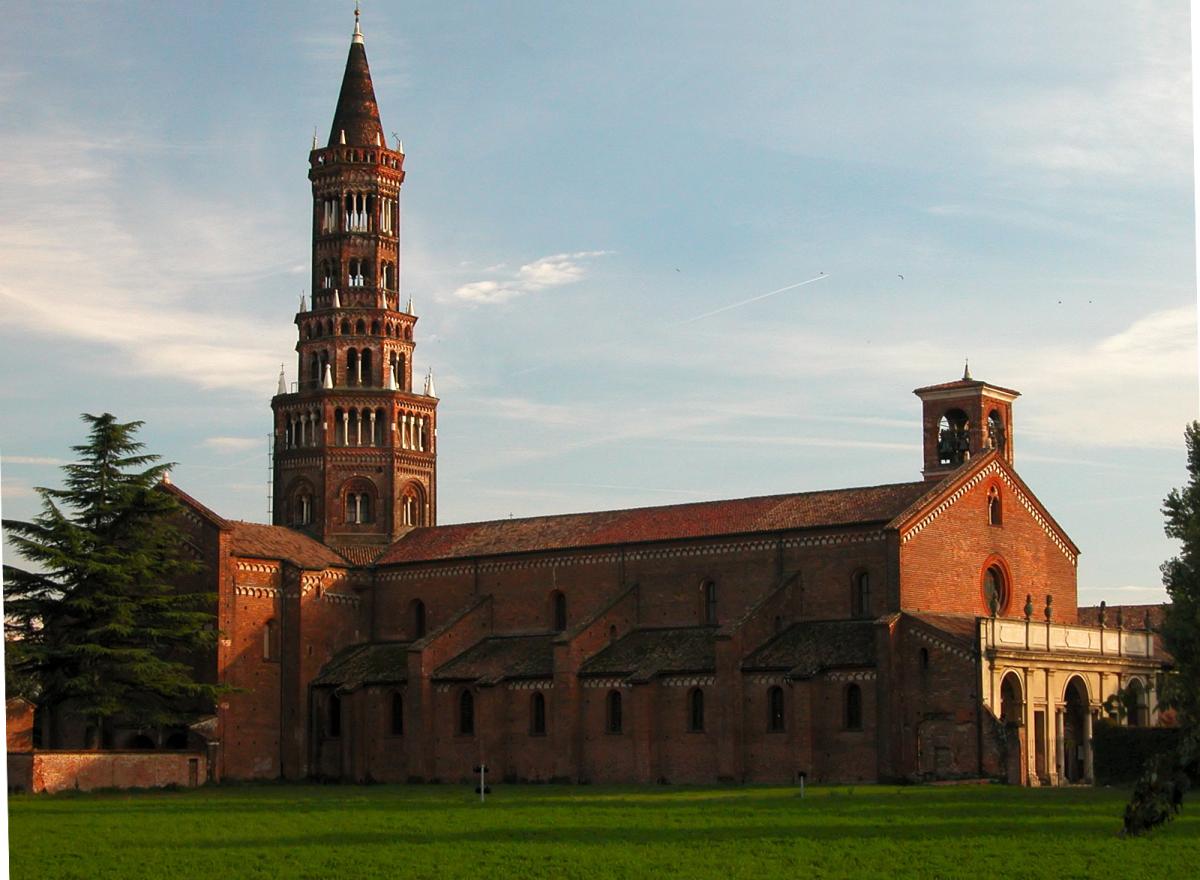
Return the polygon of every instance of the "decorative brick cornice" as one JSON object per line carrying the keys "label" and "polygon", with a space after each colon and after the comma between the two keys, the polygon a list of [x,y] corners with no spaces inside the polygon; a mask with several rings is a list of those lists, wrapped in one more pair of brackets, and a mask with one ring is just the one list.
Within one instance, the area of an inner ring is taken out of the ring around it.
{"label": "decorative brick cornice", "polygon": [[581,680],[582,687],[587,688],[621,689],[630,687],[629,683],[623,678],[618,678],[609,677],[605,678],[587,678]]}
{"label": "decorative brick cornice", "polygon": [[278,562],[258,561],[252,562],[248,561],[238,560],[235,564],[236,571],[274,574],[278,574],[280,570],[280,565]]}
{"label": "decorative brick cornice", "polygon": [[664,687],[680,687],[709,686],[717,684],[717,678],[715,674],[688,674],[684,675],[670,675],[661,677],[659,681]]}
{"label": "decorative brick cornice", "polygon": [[922,629],[914,627],[913,632],[918,639],[940,650],[966,660],[975,660],[976,653],[940,638]]}
{"label": "decorative brick cornice", "polygon": [[505,686],[507,690],[549,690],[553,689],[553,679],[549,678],[543,679],[529,679],[515,680],[507,682]]}
{"label": "decorative brick cornice", "polygon": [[781,685],[787,683],[788,679],[784,673],[758,673],[747,676],[747,680],[753,684],[768,685]]}
{"label": "decorative brick cornice", "polygon": [[280,590],[273,587],[235,585],[234,589],[235,595],[247,597],[260,598],[270,598],[274,599],[280,595]]}
{"label": "decorative brick cornice", "polygon": [[877,676],[876,671],[872,670],[829,672],[824,676],[827,680],[840,682],[874,681]]}
{"label": "decorative brick cornice", "polygon": [[1077,561],[1076,555],[1041,513],[1033,502],[1012,479],[1000,464],[998,459],[974,475],[901,535],[901,542],[906,543],[939,517],[955,503],[981,483],[991,477],[998,477],[1044,532],[1074,566]]}

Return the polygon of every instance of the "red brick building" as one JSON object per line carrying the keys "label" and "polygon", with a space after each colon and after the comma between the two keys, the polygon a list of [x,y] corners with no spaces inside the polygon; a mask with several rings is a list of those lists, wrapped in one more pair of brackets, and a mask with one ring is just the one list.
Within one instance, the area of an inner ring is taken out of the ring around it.
{"label": "red brick building", "polygon": [[404,178],[404,149],[388,143],[380,122],[362,37],[356,28],[328,141],[310,152],[313,211],[312,297],[297,313],[297,383],[275,395],[274,525],[226,521],[175,487],[195,550],[207,560],[219,599],[218,679],[236,687],[216,713],[219,775],[232,778],[325,777],[349,780],[460,780],[482,759],[499,778],[656,782],[863,780],[1005,776],[1013,781],[1054,783],[1090,777],[1090,728],[1106,697],[1119,688],[1141,688],[1150,720],[1158,661],[1150,634],[1136,621],[1079,623],[1076,596],[1077,548],[1014,469],[1014,391],[969,377],[920,389],[924,439],[923,479],[887,485],[594,513],[437,526],[437,400],[430,375],[418,392],[411,373],[417,318],[400,290],[399,197]]}

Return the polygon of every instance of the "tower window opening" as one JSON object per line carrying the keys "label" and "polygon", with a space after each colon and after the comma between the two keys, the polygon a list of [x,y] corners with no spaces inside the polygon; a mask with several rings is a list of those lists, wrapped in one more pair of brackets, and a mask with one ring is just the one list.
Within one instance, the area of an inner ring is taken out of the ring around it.
{"label": "tower window opening", "polygon": [[360,336],[366,334],[366,326],[365,320],[359,319],[355,326],[355,333]]}
{"label": "tower window opening", "polygon": [[413,635],[414,639],[419,639],[424,637],[426,633],[426,609],[424,603],[419,599],[414,599],[412,603],[412,621]]}
{"label": "tower window opening", "polygon": [[567,621],[567,611],[566,596],[561,591],[555,590],[552,594],[552,624],[554,631],[561,632],[566,629]]}
{"label": "tower window opening", "polygon": [[347,375],[349,379],[349,384],[357,385],[361,384],[361,365],[358,354],[358,350],[352,348],[347,351],[346,361],[347,369]]}
{"label": "tower window opening", "polygon": [[969,424],[967,416],[962,410],[952,409],[945,414],[939,422],[937,451],[939,463],[943,465],[960,465],[970,458]]}
{"label": "tower window opening", "polygon": [[340,334],[346,336],[351,335],[351,327],[350,323],[348,319],[343,319],[340,326]]}
{"label": "tower window opening", "polygon": [[987,440],[989,448],[996,450],[1002,454],[1005,453],[1007,439],[1003,420],[998,410],[992,410],[989,415],[987,421]]}
{"label": "tower window opening", "polygon": [[359,361],[361,378],[359,384],[367,386],[372,386],[375,384],[373,380],[373,374],[372,353],[370,349],[365,348],[361,350]]}
{"label": "tower window opening", "polygon": [[987,500],[987,504],[988,524],[994,526],[1000,526],[1002,523],[1002,508],[1000,495],[998,487],[993,485],[988,491]]}

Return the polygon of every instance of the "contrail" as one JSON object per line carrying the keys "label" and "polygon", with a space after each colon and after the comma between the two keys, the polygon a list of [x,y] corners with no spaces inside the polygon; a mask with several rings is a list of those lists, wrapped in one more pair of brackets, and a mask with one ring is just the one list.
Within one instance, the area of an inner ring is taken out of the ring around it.
{"label": "contrail", "polygon": [[736,308],[803,286],[831,277],[823,273],[815,277],[796,283],[729,305],[699,315],[681,322],[681,325],[691,323]]}

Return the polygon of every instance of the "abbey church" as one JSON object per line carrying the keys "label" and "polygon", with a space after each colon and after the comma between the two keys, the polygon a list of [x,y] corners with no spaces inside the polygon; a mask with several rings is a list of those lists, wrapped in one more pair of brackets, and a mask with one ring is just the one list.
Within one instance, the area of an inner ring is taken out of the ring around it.
{"label": "abbey church", "polygon": [[312,198],[312,296],[298,311],[294,384],[283,375],[271,404],[274,422],[273,524],[227,521],[177,486],[186,530],[218,600],[220,640],[211,677],[232,687],[211,724],[213,775],[230,779],[325,778],[352,781],[459,781],[484,762],[496,779],[657,783],[912,780],[993,777],[1019,784],[1060,784],[1091,779],[1091,727],[1117,689],[1137,695],[1128,723],[1151,723],[1162,653],[1143,621],[1103,615],[1084,626],[1077,607],[1077,547],[1015,470],[1015,390],[969,376],[917,389],[924,441],[920,478],[894,484],[590,513],[438,525],[437,398],[432,376],[412,375],[418,319],[401,291],[400,204],[405,155],[383,132],[361,32],[356,26],[327,142],[308,155]]}

